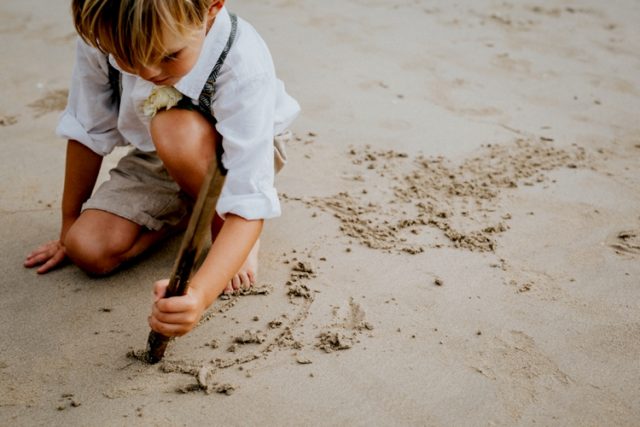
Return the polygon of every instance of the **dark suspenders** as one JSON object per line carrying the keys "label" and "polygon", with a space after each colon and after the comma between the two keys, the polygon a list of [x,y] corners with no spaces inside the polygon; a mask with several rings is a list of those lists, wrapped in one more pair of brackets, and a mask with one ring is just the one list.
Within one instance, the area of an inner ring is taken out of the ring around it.
{"label": "dark suspenders", "polygon": [[211,116],[211,100],[215,91],[215,84],[220,70],[235,40],[237,31],[237,16],[234,14],[230,14],[231,22],[232,25],[230,35],[226,45],[218,60],[208,78],[199,97],[199,109],[206,116]]}
{"label": "dark suspenders", "polygon": [[116,68],[112,66],[107,55],[108,74],[108,78],[112,91],[111,99],[113,104],[117,107],[120,105],[122,89],[121,74]]}
{"label": "dark suspenders", "polygon": [[[234,14],[230,14],[231,22],[232,26],[228,41],[223,51],[217,61],[202,90],[198,100],[198,110],[215,125],[216,121],[211,110],[211,104],[215,91],[215,84],[220,70],[235,40],[237,31],[237,16]],[[220,170],[223,175],[227,175],[227,171],[222,162],[223,148],[221,138],[218,138],[215,151],[217,163]]]}
{"label": "dark suspenders", "polygon": [[[198,104],[197,109],[215,125],[216,122],[211,110],[211,101],[215,92],[215,85],[218,75],[235,40],[237,32],[237,27],[238,19],[236,15],[230,13],[231,25],[230,35],[223,51],[220,55],[203,88],[198,99]],[[107,55],[108,75],[109,83],[112,90],[112,101],[118,108],[120,104],[122,90],[121,73],[114,67],[110,63]],[[219,139],[216,149],[217,162],[220,169],[225,176],[226,172],[221,160],[223,151],[221,142]]]}

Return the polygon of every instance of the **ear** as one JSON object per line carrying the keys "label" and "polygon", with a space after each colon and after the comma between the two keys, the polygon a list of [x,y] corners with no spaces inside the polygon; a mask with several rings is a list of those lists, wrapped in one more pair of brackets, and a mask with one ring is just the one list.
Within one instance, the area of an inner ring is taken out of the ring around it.
{"label": "ear", "polygon": [[215,17],[219,11],[223,8],[225,4],[225,0],[213,0],[210,6],[209,7],[208,14],[208,18],[211,19],[215,18]]}

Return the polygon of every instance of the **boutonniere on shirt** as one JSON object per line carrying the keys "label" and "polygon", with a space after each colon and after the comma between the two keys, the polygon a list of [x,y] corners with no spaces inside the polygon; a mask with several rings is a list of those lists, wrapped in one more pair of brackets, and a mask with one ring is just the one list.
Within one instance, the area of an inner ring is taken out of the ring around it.
{"label": "boutonniere on shirt", "polygon": [[148,117],[154,117],[158,111],[171,109],[173,107],[182,99],[183,95],[172,86],[162,86],[154,88],[148,98],[143,102],[143,113]]}

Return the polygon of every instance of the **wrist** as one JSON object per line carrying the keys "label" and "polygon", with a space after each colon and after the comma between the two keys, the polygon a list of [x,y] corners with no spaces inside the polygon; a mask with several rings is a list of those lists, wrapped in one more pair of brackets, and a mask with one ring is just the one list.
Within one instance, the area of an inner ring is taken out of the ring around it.
{"label": "wrist", "polygon": [[65,208],[63,205],[62,212],[62,219],[63,223],[73,223],[80,215],[81,211],[81,207],[73,208]]}
{"label": "wrist", "polygon": [[62,222],[60,236],[61,243],[64,239],[68,231],[78,218],[78,215],[67,215],[63,214],[62,218]]}
{"label": "wrist", "polygon": [[203,312],[207,309],[212,302],[208,300],[206,293],[201,288],[197,287],[189,287],[188,294],[195,300],[200,311]]}

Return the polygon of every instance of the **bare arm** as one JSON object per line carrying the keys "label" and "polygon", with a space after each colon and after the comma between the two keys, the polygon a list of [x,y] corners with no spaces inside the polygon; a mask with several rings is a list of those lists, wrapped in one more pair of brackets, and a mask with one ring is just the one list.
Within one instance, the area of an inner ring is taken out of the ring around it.
{"label": "bare arm", "polygon": [[28,255],[23,265],[28,268],[39,266],[37,273],[46,273],[64,261],[65,255],[63,242],[67,232],[79,216],[82,205],[90,196],[95,185],[102,161],[102,157],[75,140],[69,140],[67,147],[65,171],[65,178],[62,202],[62,222],[60,236],[58,240],[51,241],[41,246]]}
{"label": "bare arm", "polygon": [[162,299],[168,281],[164,280],[156,283],[155,291],[156,299],[149,322],[151,327],[158,332],[168,336],[178,336],[187,333],[197,324],[204,310],[212,304],[223,291],[229,281],[241,267],[259,237],[263,227],[264,220],[248,220],[229,213],[203,264],[191,280],[189,291],[186,296]]}
{"label": "bare arm", "polygon": [[229,214],[226,219],[222,228],[211,248],[205,261],[194,277],[191,283],[191,288],[201,291],[207,306],[214,302],[224,289],[229,281],[239,270],[259,237],[263,227],[264,220],[255,220],[251,221],[235,215]]}
{"label": "bare arm", "polygon": [[69,140],[67,147],[67,151],[65,171],[65,178],[62,203],[62,226],[60,240],[62,241],[67,232],[70,227],[80,215],[82,204],[90,197],[96,182],[101,165],[103,157],[95,153],[90,149],[77,141]]}

